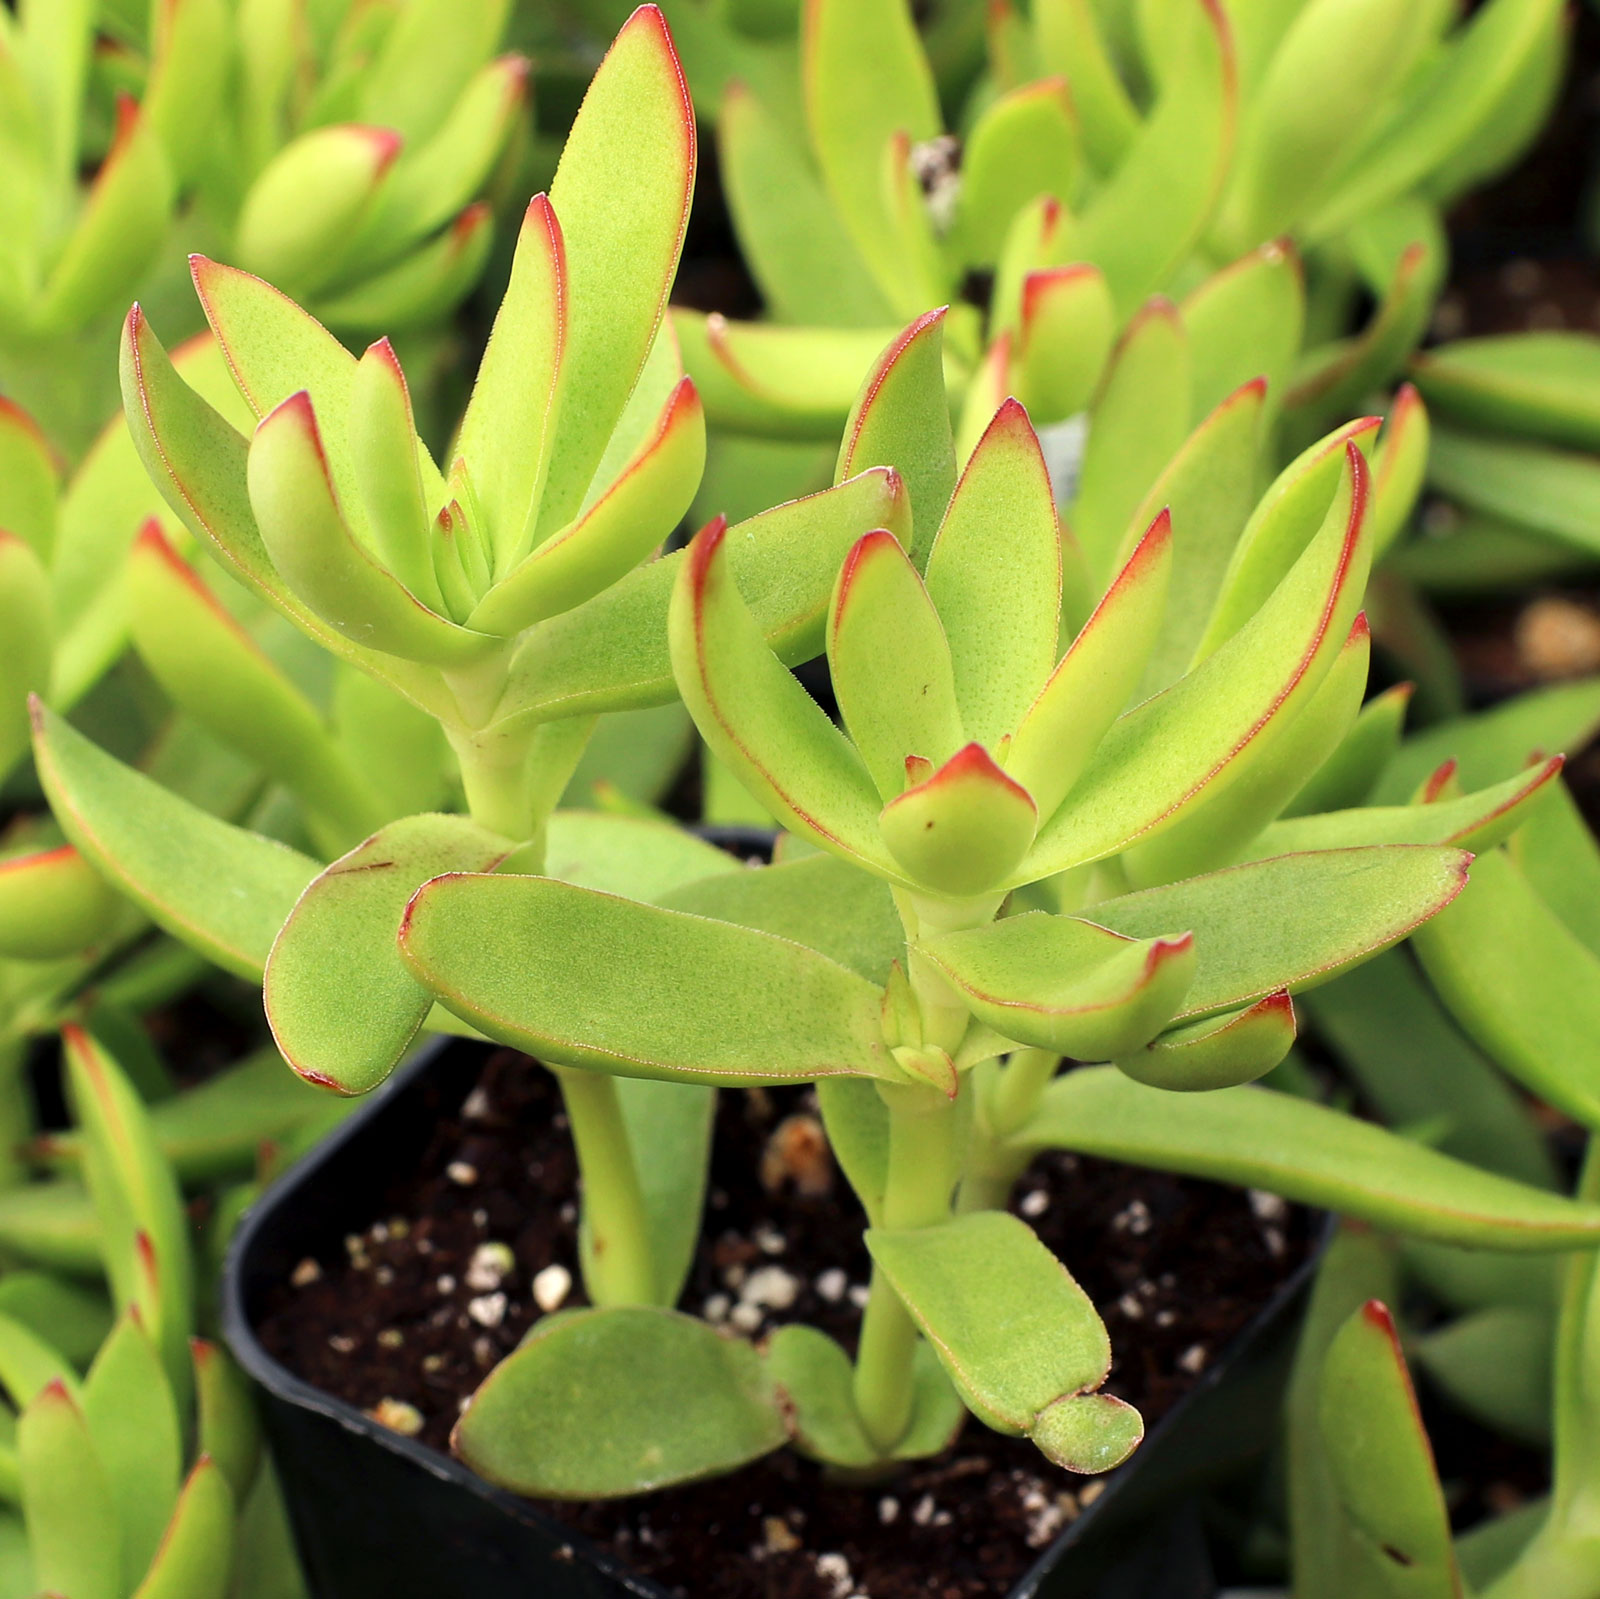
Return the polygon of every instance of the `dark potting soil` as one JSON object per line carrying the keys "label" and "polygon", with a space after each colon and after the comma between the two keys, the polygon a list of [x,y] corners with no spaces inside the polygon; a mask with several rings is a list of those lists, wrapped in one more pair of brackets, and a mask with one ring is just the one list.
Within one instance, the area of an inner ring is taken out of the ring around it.
{"label": "dark potting soil", "polygon": [[[443,1108],[432,1145],[412,1176],[375,1204],[373,1225],[324,1259],[303,1261],[274,1295],[258,1332],[268,1351],[303,1378],[443,1450],[463,1402],[545,1309],[582,1304],[576,1253],[575,1161],[552,1078],[528,1058],[504,1050],[489,1056],[478,1086],[455,1114]],[[999,1437],[971,1422],[952,1450],[870,1490],[830,1486],[817,1468],[784,1451],[731,1477],[625,1502],[550,1507],[560,1518],[663,1584],[702,1599],[981,1599],[1005,1593],[1057,1532],[1100,1492],[1100,1483],[1054,1470],[1026,1441]],[[1311,1247],[1308,1215],[1267,1196],[1057,1153],[1040,1159],[1017,1187],[1016,1207],[1069,1265],[1104,1315],[1117,1355],[1108,1386],[1154,1422],[1253,1318]],[[683,1307],[756,1338],[788,1320],[807,1320],[853,1348],[869,1270],[856,1203],[829,1154],[807,1089],[722,1093],[704,1229]]]}

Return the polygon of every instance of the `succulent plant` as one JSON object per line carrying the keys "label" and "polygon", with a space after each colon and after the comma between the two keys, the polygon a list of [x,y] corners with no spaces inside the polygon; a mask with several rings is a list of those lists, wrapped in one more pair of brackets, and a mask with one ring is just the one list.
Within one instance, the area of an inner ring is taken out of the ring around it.
{"label": "succulent plant", "polygon": [[[407,1051],[431,1004],[400,963],[394,932],[412,890],[451,868],[548,870],[643,892],[736,864],[722,853],[657,821],[554,811],[601,712],[673,700],[666,609],[682,553],[652,560],[695,493],[704,448],[701,409],[661,319],[687,216],[696,152],[687,95],[660,12],[645,6],[624,27],[580,110],[550,193],[529,205],[509,286],[445,474],[416,436],[393,347],[380,339],[359,360],[281,292],[249,274],[197,257],[194,282],[249,415],[249,437],[180,378],[138,307],[126,323],[123,370],[134,442],[173,513],[247,588],[337,661],[345,695],[334,726],[233,622],[216,595],[155,532],[140,540],[130,570],[134,638],[171,701],[297,798],[310,854],[212,818],[108,757],[43,706],[37,713],[39,774],[64,829],[89,862],[162,928],[226,969],[265,983],[267,1016],[281,1050],[306,1079],[351,1094],[375,1086]],[[793,660],[816,653],[835,563],[872,525],[908,526],[906,492],[894,471],[880,467],[734,528],[744,572],[765,591],[765,632]],[[569,1106],[586,1161],[617,1145],[624,1113],[607,1082],[568,1084]],[[629,1263],[617,1252],[589,1273],[596,1298],[636,1294]],[[703,1143],[710,1096],[686,1091],[672,1110]],[[453,777],[468,815],[436,814]]]}
{"label": "succulent plant", "polygon": [[[785,1442],[832,1465],[859,1469],[940,1449],[965,1409],[1077,1470],[1106,1470],[1138,1444],[1139,1418],[1098,1390],[1110,1352],[1094,1309],[1023,1221],[998,1209],[1031,1153],[1051,1145],[1249,1183],[1433,1238],[1505,1248],[1558,1248],[1585,1239],[1593,1208],[1500,1179],[1304,1100],[1248,1084],[1282,1061],[1295,1035],[1292,996],[1400,941],[1457,897],[1469,857],[1506,835],[1559,768],[1552,761],[1489,792],[1409,807],[1331,809],[1382,766],[1386,743],[1360,724],[1368,642],[1358,599],[1373,545],[1366,426],[1335,435],[1284,472],[1247,526],[1164,511],[1129,521],[1120,564],[1083,621],[1063,621],[1061,536],[1042,452],[1020,404],[1003,403],[957,479],[935,316],[907,328],[865,380],[837,471],[878,455],[898,464],[914,502],[941,510],[933,532],[871,531],[852,545],[835,582],[825,641],[843,728],[833,725],[773,655],[742,593],[731,534],[715,521],[696,536],[674,583],[670,643],[679,686],[705,740],[789,831],[771,868],[705,877],[653,902],[522,872],[457,871],[424,885],[408,906],[399,940],[408,968],[462,1021],[576,1076],[709,1084],[815,1083],[832,1145],[867,1214],[874,1276],[856,1360],[810,1327],[784,1327],[759,1351],[668,1309],[679,1278],[658,1268],[656,1301],[554,1317],[489,1377],[457,1429],[457,1447],[480,1472],[525,1492],[580,1497],[631,1492],[734,1467]],[[650,1242],[651,1210],[642,1192],[610,1213],[609,1251]],[[623,1175],[586,1165],[586,1191]],[[1321,802],[1281,820],[1298,796]]]}
{"label": "succulent plant", "polygon": [[0,1462],[0,1594],[15,1599],[43,1591],[100,1599],[221,1599],[251,1566],[258,1585],[279,1572],[282,1594],[303,1592],[270,1468],[263,1458],[253,1396],[223,1348],[193,1334],[195,1305],[189,1227],[175,1175],[162,1154],[141,1096],[110,1053],[75,1026],[63,1032],[66,1074],[79,1127],[92,1233],[89,1271],[107,1282],[112,1305],[93,1286],[11,1270],[0,1281],[0,1373],[9,1401]]}
{"label": "succulent plant", "polygon": [[[0,383],[30,406],[60,444],[76,454],[109,409],[109,319],[137,289],[161,289],[181,260],[183,239],[202,242],[310,298],[329,321],[345,330],[436,324],[474,284],[488,256],[493,223],[483,196],[516,140],[527,98],[527,63],[515,55],[491,60],[504,27],[508,0],[304,8],[289,0],[255,0],[236,9],[218,0],[182,0],[98,13],[86,0],[39,0],[0,24],[0,76],[8,112],[0,138],[0,213],[7,217],[0,263]],[[96,166],[93,182],[81,190],[77,173],[84,162]]]}
{"label": "succulent plant", "polygon": [[[821,1],[803,8],[797,85],[729,84],[719,123],[723,178],[740,241],[769,313],[759,324],[678,312],[687,366],[700,384],[714,429],[733,438],[836,439],[859,370],[892,321],[955,300],[947,352],[967,449],[1006,393],[1018,394],[1042,428],[1077,415],[1098,392],[1109,354],[1154,293],[1178,298],[1197,356],[1195,416],[1246,377],[1266,373],[1290,449],[1307,444],[1397,371],[1426,326],[1446,258],[1437,205],[1510,160],[1535,131],[1557,83],[1565,39],[1558,5],[1500,0],[1451,33],[1448,9],[1378,1],[1359,10],[1326,1],[1266,12],[1193,0],[1157,8],[1060,3],[990,10],[991,74],[955,133],[946,132],[930,68],[904,0]],[[761,454],[746,447],[750,472],[808,472],[810,456]],[[1352,302],[1365,290],[1380,302],[1366,328],[1348,335]],[[1234,381],[1207,390],[1205,368],[1221,359]],[[1330,71],[1342,84],[1336,95],[1314,88]]]}

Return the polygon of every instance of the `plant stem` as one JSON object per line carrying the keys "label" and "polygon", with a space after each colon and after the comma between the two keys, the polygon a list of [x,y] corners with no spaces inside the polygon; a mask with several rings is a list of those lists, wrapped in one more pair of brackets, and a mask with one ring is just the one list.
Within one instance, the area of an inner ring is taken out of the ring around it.
{"label": "plant stem", "polygon": [[602,1073],[573,1068],[551,1068],[561,1087],[582,1174],[582,1206],[588,1246],[584,1260],[584,1279],[592,1302],[597,1305],[656,1304],[658,1294],[644,1202],[632,1148],[612,1077]]}
{"label": "plant stem", "polygon": [[1061,1063],[1059,1054],[1035,1049],[1020,1049],[994,1071],[978,1102],[972,1147],[958,1198],[958,1209],[963,1213],[1004,1207],[1013,1186],[1028,1162],[1027,1153],[1007,1147],[1007,1140],[1030,1119]]}
{"label": "plant stem", "polygon": [[[613,1080],[603,1073],[553,1067],[571,1128],[582,1182],[582,1210],[588,1246],[582,1263],[585,1286],[594,1305],[655,1304],[659,1296],[645,1206],[636,1161]],[[520,735],[452,734],[472,819],[480,825],[527,845],[519,854],[519,869],[536,872],[543,867],[546,826],[591,734],[595,718],[581,717],[543,724]]]}
{"label": "plant stem", "polygon": [[[893,1229],[928,1227],[947,1220],[958,1162],[956,1103],[923,1088],[881,1087],[890,1115],[890,1147],[882,1226]],[[887,1455],[904,1434],[911,1418],[913,1398],[913,1359],[918,1333],[909,1312],[879,1267],[874,1266],[855,1367],[854,1393],[858,1410],[869,1437]]]}

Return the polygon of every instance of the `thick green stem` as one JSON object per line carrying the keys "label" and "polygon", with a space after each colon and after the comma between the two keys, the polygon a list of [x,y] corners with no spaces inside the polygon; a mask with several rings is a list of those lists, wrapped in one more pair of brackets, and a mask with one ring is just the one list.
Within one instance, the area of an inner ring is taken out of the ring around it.
{"label": "thick green stem", "polygon": [[518,842],[532,838],[537,830],[533,812],[532,787],[531,735],[517,737],[449,733],[460,768],[469,815],[482,827]]}
{"label": "thick green stem", "polygon": [[654,1304],[659,1299],[647,1223],[647,1215],[632,1150],[613,1079],[604,1073],[552,1067],[561,1087],[582,1174],[582,1207],[588,1247],[584,1259],[585,1287],[595,1305]]}
{"label": "thick green stem", "polygon": [[971,1149],[958,1200],[961,1213],[1003,1208],[1028,1161],[1028,1153],[1009,1147],[1007,1142],[1031,1117],[1060,1065],[1060,1057],[1052,1052],[1024,1048],[1011,1054],[1008,1063],[995,1069],[979,1102]]}
{"label": "thick green stem", "polygon": [[[918,1228],[947,1220],[959,1157],[956,1106],[935,1092],[909,1087],[882,1090],[890,1112],[889,1167],[881,1222],[885,1228]],[[857,1407],[867,1434],[887,1454],[904,1434],[910,1421],[913,1398],[913,1360],[918,1330],[900,1298],[879,1268],[874,1267],[856,1362],[854,1388]]]}

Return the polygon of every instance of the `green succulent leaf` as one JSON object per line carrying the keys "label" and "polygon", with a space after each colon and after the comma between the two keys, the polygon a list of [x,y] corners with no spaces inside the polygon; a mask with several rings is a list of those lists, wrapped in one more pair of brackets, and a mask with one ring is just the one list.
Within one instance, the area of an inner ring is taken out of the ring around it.
{"label": "green succulent leaf", "polygon": [[94,1039],[74,1025],[63,1029],[64,1055],[71,1101],[84,1137],[83,1173],[98,1215],[108,1277],[119,1308],[134,1307],[144,1330],[156,1346],[181,1413],[187,1407],[191,1378],[187,1341],[194,1314],[194,1283],[188,1224],[177,1180],[160,1149],[148,1111],[118,1065]]}
{"label": "green succulent leaf", "polygon": [[364,647],[431,665],[462,666],[482,659],[498,646],[494,637],[463,627],[428,609],[372,557],[350,528],[330,474],[324,434],[308,391],[298,390],[262,419],[249,446],[247,473],[248,492],[264,544],[278,572],[301,601],[329,625]]}
{"label": "green succulent leaf", "polygon": [[28,413],[10,399],[0,399],[0,529],[26,544],[43,564],[52,562],[56,552],[61,465],[42,429]]}
{"label": "green succulent leaf", "polygon": [[[921,567],[955,488],[957,463],[944,382],[944,309],[921,315],[892,340],[862,381],[844,428],[834,479],[836,485],[874,465],[894,467],[909,493],[915,533],[914,540],[903,540]],[[875,6],[895,5],[898,0],[871,0]],[[830,0],[835,10],[848,9]]]}
{"label": "green succulent leaf", "polygon": [[1251,1082],[1265,1075],[1284,1059],[1297,1036],[1294,1007],[1286,991],[1278,991],[1244,1009],[1171,1030],[1157,1037],[1136,1053],[1118,1058],[1113,1064],[1137,1082],[1172,1091],[1203,1091]]}
{"label": "green succulent leaf", "polygon": [[1302,264],[1292,248],[1277,240],[1263,245],[1207,278],[1182,301],[1178,310],[1189,342],[1195,415],[1206,415],[1243,384],[1260,375],[1266,379],[1266,402],[1269,412],[1279,404],[1289,371],[1302,343],[1306,314],[1306,296]]}
{"label": "green succulent leaf", "polygon": [[793,1447],[805,1457],[838,1467],[861,1468],[874,1464],[882,1457],[866,1431],[854,1403],[852,1362],[842,1347],[819,1329],[797,1322],[777,1329],[764,1350],[767,1374],[779,1392],[780,1400],[791,1412],[790,1426]]}
{"label": "green succulent leaf", "polygon": [[1171,518],[1173,571],[1163,626],[1146,668],[1141,697],[1161,691],[1184,673],[1200,645],[1234,551],[1255,504],[1257,467],[1266,391],[1264,381],[1256,377],[1222,401],[1191,434],[1160,473],[1130,520],[1117,560],[1125,559],[1156,515],[1165,509]]}
{"label": "green succulent leaf", "polygon": [[24,1185],[0,1192],[0,1243],[24,1260],[73,1277],[98,1278],[102,1272],[102,1257],[99,1221],[87,1191],[75,1180],[57,1180]]}
{"label": "green succulent leaf", "polygon": [[[676,697],[668,637],[668,601],[689,557],[681,550],[643,566],[583,606],[541,625],[518,650],[504,702],[504,721],[659,705]],[[910,539],[910,506],[902,479],[893,471],[877,467],[834,487],[767,511],[731,529],[727,560],[764,638],[784,663],[792,666],[817,654],[822,649],[830,594],[842,559],[860,536],[873,528],[888,528],[904,543]]]}
{"label": "green succulent leaf", "polygon": [[224,1599],[234,1567],[235,1496],[220,1466],[204,1454],[190,1473],[160,1547],[142,1582],[134,1591],[132,1599]]}
{"label": "green succulent leaf", "polygon": [[931,1344],[968,1407],[988,1425],[1004,1433],[1029,1435],[1055,1462],[1080,1471],[1105,1471],[1125,1460],[1143,1437],[1143,1425],[1132,1408],[1096,1392],[1110,1366],[1110,1344],[1102,1322],[1081,1288],[1024,1223],[1004,1212],[972,1212],[943,1225],[919,1229],[870,1229],[866,1236],[870,1252]]}
{"label": "green succulent leaf", "polygon": [[1133,315],[1119,343],[1091,411],[1090,434],[1069,522],[1097,581],[1109,580],[1135,514],[1151,483],[1183,443],[1190,430],[1192,378],[1187,336],[1175,309],[1165,300],[1155,300]]}
{"label": "green succulent leaf", "polygon": [[1303,1203],[1319,1205],[1413,1237],[1508,1251],[1562,1250],[1600,1235],[1600,1209],[1499,1177],[1318,1103],[1255,1086],[1230,1087],[1203,1094],[1175,1094],[1145,1086],[1109,1066],[1080,1068],[1056,1079],[1014,1141],[1020,1149],[1059,1148],[1267,1190]]}
{"label": "green succulent leaf", "polygon": [[1553,1190],[1561,1186],[1558,1171],[1545,1137],[1517,1092],[1456,1026],[1406,953],[1395,950],[1354,968],[1303,1000],[1320,1038],[1331,1047],[1384,1123],[1401,1128],[1423,1124],[1447,1107],[1447,1121],[1433,1145],[1446,1153],[1532,1185]]}
{"label": "green succulent leaf", "polygon": [[[628,1495],[728,1472],[781,1446],[787,1437],[774,1390],[759,1355],[749,1343],[724,1337],[707,1324],[671,1311],[641,1306],[579,1311],[547,1320],[482,1384],[455,1430],[454,1448],[471,1467],[494,1483],[540,1497],[580,1500]],[[586,1395],[582,1406],[571,1403],[574,1392]]]}
{"label": "green succulent leaf", "polygon": [[1161,628],[1172,569],[1171,520],[1164,512],[1155,519],[1017,726],[1005,764],[1007,772],[1033,796],[1041,819],[1050,818],[1071,790],[1105,734],[1130,699]]}
{"label": "green succulent leaf", "polygon": [[672,391],[651,435],[596,502],[569,526],[556,532],[494,586],[471,613],[470,624],[479,630],[512,633],[592,599],[654,552],[686,514],[698,488],[705,461],[705,418],[693,383],[685,377]]}
{"label": "green succulent leaf", "polygon": [[1114,169],[1138,134],[1140,115],[1121,78],[1101,28],[1100,13],[1090,0],[1040,0],[1032,12],[1038,51],[1045,70],[1065,76],[1070,83],[1083,131],[1085,150],[1095,168],[1104,173]]}
{"label": "green succulent leaf", "polygon": [[[1102,272],[1084,262],[1032,271],[1022,279],[1019,323],[1016,336],[1015,387],[1037,422],[1048,425],[1066,420],[1085,408],[1094,394],[1112,352],[1116,330],[1115,310]],[[969,388],[969,404],[976,403],[979,385]]]}
{"label": "green succulent leaf", "polygon": [[1165,282],[1201,237],[1216,203],[1232,157],[1238,89],[1227,22],[1221,9],[1208,6],[1196,9],[1192,26],[1182,30],[1186,47],[1180,63],[1165,77],[1156,103],[1114,173],[1085,208],[1077,239],[1077,253],[1104,271],[1120,314],[1128,315]]}
{"label": "green succulent leaf", "polygon": [[118,926],[123,905],[104,880],[71,845],[0,859],[0,957],[33,961],[70,957],[106,940]]}
{"label": "green succulent leaf", "polygon": [[889,325],[894,316],[826,193],[811,157],[773,105],[739,80],[732,81],[724,94],[717,125],[720,166],[743,256],[762,291],[762,299],[779,321],[789,324],[817,323],[828,328]]}
{"label": "green succulent leaf", "polygon": [[889,983],[892,962],[905,959],[905,936],[890,892],[883,882],[826,853],[756,869],[734,869],[707,876],[658,897],[667,908],[763,931],[808,947],[880,986]]}
{"label": "green succulent leaf", "polygon": [[325,729],[321,716],[294,684],[222,606],[196,572],[179,557],[154,518],[143,526],[128,562],[127,583],[132,637],[141,657],[170,699],[209,731],[293,791],[321,821],[318,834],[341,848],[375,827],[381,819],[375,801],[362,778]]}
{"label": "green succulent leaf", "polygon": [[400,959],[394,936],[409,900],[426,880],[448,872],[491,871],[514,846],[457,815],[422,815],[393,822],[323,870],[306,887],[278,933],[264,969],[263,994],[267,1018],[284,1059],[305,1079],[343,1094],[363,1094],[382,1082],[405,1054],[430,1009],[433,997],[412,977]]}
{"label": "green succulent leaf", "polygon": [[1600,1050],[1593,1011],[1600,1006],[1600,960],[1559,921],[1504,852],[1490,851],[1477,857],[1469,889],[1442,919],[1419,936],[1415,947],[1428,975],[1461,1025],[1504,1069],[1543,1098],[1589,1126],[1600,1123]]}
{"label": "green succulent leaf", "polygon": [[1432,487],[1473,509],[1500,518],[1592,557],[1600,548],[1596,533],[1596,516],[1600,509],[1600,465],[1592,455],[1527,441],[1437,426],[1433,430],[1427,476]]}
{"label": "green succulent leaf", "polygon": [[1432,1329],[1416,1341],[1412,1355],[1420,1370],[1460,1409],[1498,1431],[1538,1448],[1547,1445],[1551,1434],[1553,1329],[1549,1312],[1541,1307],[1506,1305],[1478,1310]]}
{"label": "green succulent leaf", "polygon": [[1600,450],[1600,390],[1600,339],[1582,332],[1546,331],[1461,339],[1417,355],[1411,373],[1426,402],[1443,415],[1468,427],[1518,434],[1577,450]]}
{"label": "green succulent leaf", "polygon": [[190,1341],[198,1406],[198,1445],[201,1454],[213,1461],[233,1490],[236,1500],[242,1501],[253,1483],[261,1456],[261,1434],[254,1392],[244,1375],[221,1345],[196,1337]]}
{"label": "green succulent leaf", "polygon": [[895,881],[904,876],[878,834],[880,798],[857,753],[768,647],[761,630],[739,592],[728,553],[727,531],[719,520],[701,531],[692,543],[673,589],[669,626],[673,665],[682,697],[712,752],[735,772],[752,794],[785,825]]}
{"label": "green succulent leaf", "polygon": [[1328,1471],[1364,1563],[1383,1593],[1452,1596],[1461,1592],[1453,1554],[1447,1508],[1393,1318],[1384,1303],[1371,1299],[1345,1323],[1326,1350],[1321,1375],[1320,1419]]}
{"label": "green succulent leaf", "polygon": [[1348,810],[1299,817],[1276,823],[1262,831],[1248,851],[1252,858],[1261,859],[1271,855],[1382,844],[1451,845],[1478,851],[1490,849],[1515,831],[1561,771],[1561,757],[1554,757],[1526,770],[1525,774],[1468,795],[1412,805],[1368,805]]}
{"label": "green succulent leaf", "polygon": [[896,1079],[898,1074],[879,1036],[880,989],[821,955],[768,934],[642,904],[540,877],[453,876],[436,879],[414,897],[400,933],[401,950],[413,973],[449,1009],[483,1031],[554,1063],[634,1076],[716,1084],[807,1081],[839,1074]]}
{"label": "green succulent leaf", "polygon": [[4,658],[0,660],[0,776],[8,773],[27,749],[29,737],[28,696],[50,691],[54,635],[49,578],[39,557],[25,540],[0,529],[0,624],[7,641]]}
{"label": "green succulent leaf", "polygon": [[865,535],[847,555],[835,587],[827,643],[830,678],[844,724],[884,801],[897,797],[908,784],[908,757],[917,756],[941,766],[965,741],[949,641],[934,602],[908,555],[892,534],[881,530]]}
{"label": "green succulent leaf", "polygon": [[1177,927],[1193,931],[1199,963],[1179,1016],[1198,1018],[1259,1000],[1283,988],[1295,993],[1324,982],[1406,937],[1461,894],[1471,857],[1453,847],[1379,846],[1279,856],[1098,903],[1083,913],[1095,923],[1132,938],[1147,938]]}
{"label": "green succulent leaf", "polygon": [[1282,814],[1291,817],[1357,807],[1369,797],[1379,777],[1399,747],[1413,686],[1402,682],[1366,700],[1343,740],[1287,805]]}
{"label": "green succulent leaf", "polygon": [[965,897],[992,891],[1018,866],[1033,840],[1038,822],[1037,808],[1031,796],[1006,774],[979,743],[971,743],[886,805],[879,820],[879,833],[894,861],[912,881],[942,896]]}
{"label": "green succulent leaf", "polygon": [[1141,1049],[1177,1016],[1196,973],[1194,939],[1186,932],[1140,939],[1128,938],[1085,921],[1034,910],[973,931],[948,934],[921,943],[917,948],[939,969],[974,1016],[1007,1039],[1078,1059],[1109,1059]]}
{"label": "green succulent leaf", "polygon": [[[949,640],[956,698],[966,736],[992,748],[1016,727],[1056,662],[1061,590],[1061,541],[1048,472],[1036,435],[1022,406],[1013,400],[1001,405],[967,462],[926,558],[927,588]],[[934,750],[916,751],[938,762]]]}
{"label": "green succulent leaf", "polygon": [[933,79],[908,7],[900,0],[819,0],[804,12],[801,47],[802,97],[807,126],[820,173],[840,217],[883,292],[901,314],[915,314],[926,302],[923,283],[909,281],[903,241],[885,186],[885,155],[897,136],[920,142],[940,134],[942,124]]}
{"label": "green succulent leaf", "polygon": [[157,924],[230,972],[258,980],[279,929],[319,864],[277,842],[222,822],[98,749],[54,714],[40,707],[36,720],[36,759],[42,783],[63,828],[91,864],[146,911]]}
{"label": "green succulent leaf", "polygon": [[1303,784],[1307,773],[1318,770],[1339,747],[1357,719],[1367,682],[1370,659],[1370,632],[1364,615],[1359,615],[1326,677],[1296,717],[1274,718],[1258,733],[1256,747],[1237,778],[1213,799],[1200,801],[1184,818],[1146,843],[1136,843],[1121,857],[1129,879],[1137,885],[1165,882],[1228,863],[1252,851],[1250,847]]}
{"label": "green succulent leaf", "polygon": [[600,64],[570,131],[549,194],[564,235],[569,296],[560,392],[536,539],[564,526],[579,512],[587,489],[652,347],[681,251],[696,167],[695,121],[684,76],[660,9],[646,4],[632,14]]}
{"label": "green succulent leaf", "polygon": [[1081,160],[1075,112],[1067,78],[1053,77],[1026,84],[996,99],[979,115],[963,146],[961,184],[952,238],[963,259],[975,265],[991,265],[997,260],[1015,212],[1041,195],[1070,200],[1076,190]]}
{"label": "green succulent leaf", "polygon": [[119,1515],[124,1572],[143,1573],[155,1555],[178,1498],[182,1466],[182,1435],[178,1410],[157,1349],[134,1312],[128,1310],[121,1318],[90,1369],[83,1387],[82,1408]]}
{"label": "green succulent leaf", "polygon": [[58,1380],[48,1385],[27,1405],[17,1425],[17,1448],[23,1483],[23,1506],[35,1581],[42,1591],[73,1595],[73,1599],[119,1599],[122,1589],[122,1540],[117,1534],[118,1510],[81,1409]]}
{"label": "green succulent leaf", "polygon": [[1354,446],[1346,445],[1345,477],[1322,527],[1268,601],[1235,636],[1171,688],[1129,711],[1110,728],[1069,799],[1045,824],[1022,869],[1029,881],[1114,852],[1175,822],[1203,798],[1210,799],[1251,769],[1259,735],[1278,718],[1292,719],[1316,692],[1346,642],[1357,613],[1368,562],[1369,543],[1365,537],[1366,468]]}

